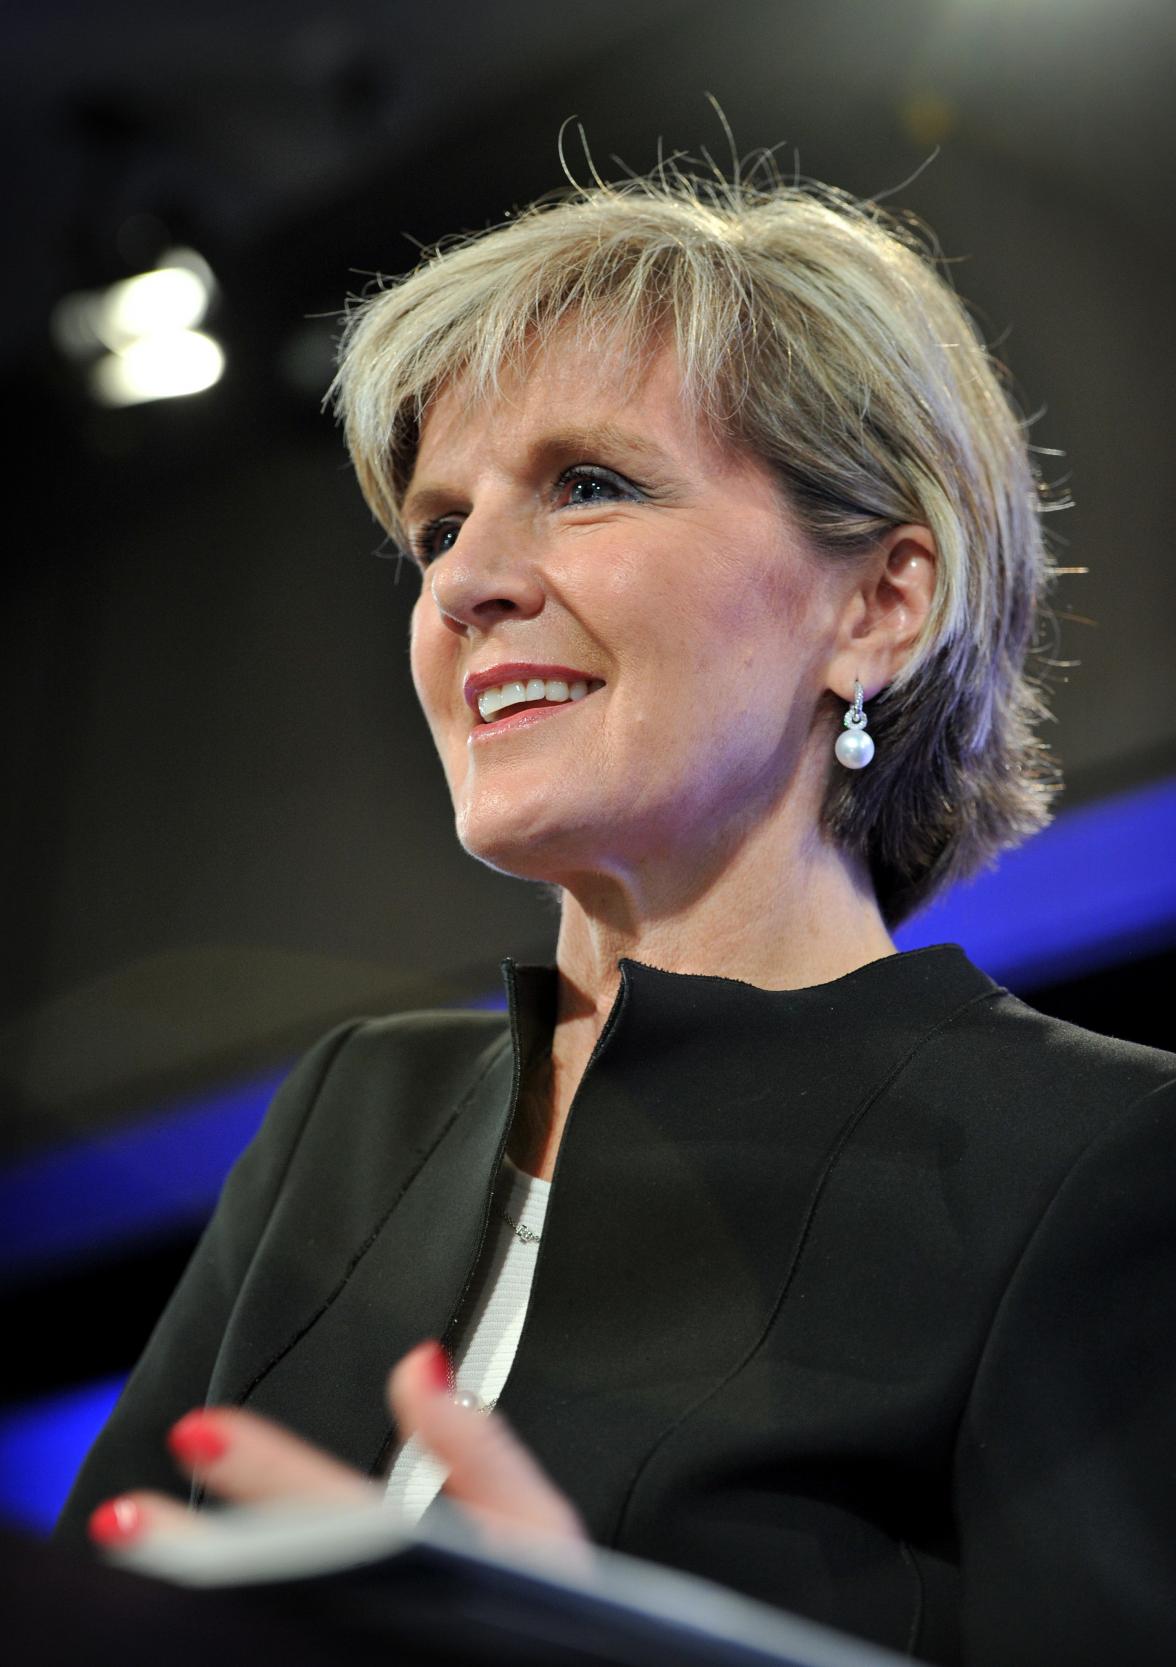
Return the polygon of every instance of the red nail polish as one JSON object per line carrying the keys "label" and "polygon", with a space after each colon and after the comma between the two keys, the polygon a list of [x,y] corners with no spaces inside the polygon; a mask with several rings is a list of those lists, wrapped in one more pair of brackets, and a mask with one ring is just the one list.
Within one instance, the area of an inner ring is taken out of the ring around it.
{"label": "red nail polish", "polygon": [[88,1522],[88,1531],[91,1539],[96,1543],[102,1545],[125,1543],[137,1535],[143,1525],[141,1512],[133,1500],[124,1496],[103,1502],[92,1513]]}
{"label": "red nail polish", "polygon": [[203,1411],[197,1410],[186,1415],[173,1426],[167,1437],[167,1445],[175,1457],[191,1466],[208,1464],[220,1458],[227,1451],[228,1441],[213,1419]]}
{"label": "red nail polish", "polygon": [[446,1351],[438,1342],[430,1345],[430,1353],[427,1364],[433,1387],[437,1393],[450,1394],[451,1382],[450,1362]]}

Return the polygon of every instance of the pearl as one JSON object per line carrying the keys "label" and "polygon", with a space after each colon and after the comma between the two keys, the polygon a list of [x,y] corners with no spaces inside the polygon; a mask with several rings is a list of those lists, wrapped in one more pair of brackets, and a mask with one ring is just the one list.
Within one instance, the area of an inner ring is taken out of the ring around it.
{"label": "pearl", "polygon": [[482,1410],[482,1402],[479,1396],[472,1391],[464,1389],[455,1390],[452,1398],[455,1405],[471,1411],[477,1412]]}
{"label": "pearl", "polygon": [[855,770],[865,767],[872,760],[875,750],[873,738],[863,729],[852,729],[846,728],[838,737],[835,744],[835,754],[840,763],[846,768]]}

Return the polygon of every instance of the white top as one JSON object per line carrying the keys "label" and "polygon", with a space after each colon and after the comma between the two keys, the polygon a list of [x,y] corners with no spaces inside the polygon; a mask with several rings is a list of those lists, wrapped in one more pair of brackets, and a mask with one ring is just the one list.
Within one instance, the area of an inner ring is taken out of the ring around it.
{"label": "white top", "polygon": [[[505,1157],[495,1185],[485,1244],[466,1298],[453,1355],[456,1389],[474,1393],[485,1407],[493,1407],[503,1390],[517,1350],[531,1290],[539,1246],[525,1240],[504,1218],[508,1214],[518,1226],[540,1237],[543,1230],[551,1183],[525,1174]],[[445,1467],[413,1438],[398,1450],[389,1474],[386,1499],[411,1522],[417,1521],[440,1490],[446,1475]]]}

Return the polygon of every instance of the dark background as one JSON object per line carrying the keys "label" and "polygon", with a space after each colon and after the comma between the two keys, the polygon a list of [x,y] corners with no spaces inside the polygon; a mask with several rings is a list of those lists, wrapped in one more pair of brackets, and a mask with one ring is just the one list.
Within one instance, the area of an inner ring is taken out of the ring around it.
{"label": "dark background", "polygon": [[[1061,582],[1050,636],[1056,744],[1074,806],[1171,774],[1176,763],[1171,532],[1173,9],[1169,0],[602,0],[592,4],[287,0],[180,5],[50,0],[3,7],[5,239],[0,334],[9,441],[3,728],[5,979],[0,1006],[0,1152],[10,1163],[283,1058],[343,1015],[481,996],[502,954],[544,955],[554,932],[550,903],[462,857],[407,674],[406,628],[415,579],[391,560],[352,483],[337,432],[320,408],[341,306],[375,272],[404,271],[420,243],[485,224],[562,181],[556,138],[567,117],[582,120],[600,172],[650,169],[664,150],[730,157],[707,91],[719,99],[742,153],[773,146],[780,166],[919,213],[935,228],[955,279],[1021,389],[1048,479],[1068,482],[1077,506],[1052,520],[1058,561],[1091,571]],[[225,379],[202,395],[122,410],[99,410],[49,335],[59,298],[142,271],[173,243],[195,246],[215,271],[220,295],[208,325],[228,354]],[[148,1257],[69,1269],[13,1298],[12,1326],[81,1313],[117,1270],[123,1302],[102,1346],[108,1365],[127,1359],[191,1241],[183,1233]],[[1172,977],[1171,945],[1151,945],[1151,956],[1025,994],[1087,1024],[1172,1045],[1166,1006],[1152,999]],[[31,1350],[12,1393],[77,1375],[74,1356]],[[589,174],[573,124],[564,143],[577,177]]]}

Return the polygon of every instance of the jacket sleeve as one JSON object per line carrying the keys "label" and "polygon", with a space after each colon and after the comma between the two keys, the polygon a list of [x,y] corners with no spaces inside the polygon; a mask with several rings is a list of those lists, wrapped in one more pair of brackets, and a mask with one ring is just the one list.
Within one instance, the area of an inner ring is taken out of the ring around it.
{"label": "jacket sleeve", "polygon": [[305,1127],[333,1062],[358,1027],[355,1021],[332,1032],[307,1053],[280,1088],[257,1135],[231,1170],[212,1218],[112,1414],[82,1466],[56,1527],[59,1540],[83,1542],[88,1515],[101,1500],[132,1488],[153,1488],[187,1501],[188,1486],[169,1457],[164,1440],[171,1425],[188,1410],[203,1403],[227,1322]]}
{"label": "jacket sleeve", "polygon": [[1139,1101],[1087,1148],[1053,1198],[1021,1258],[987,1341],[962,1428],[958,1452],[957,1499],[963,1583],[963,1660],[970,1667],[1037,1667],[1049,1661],[1072,1667],[1149,1667],[1176,1661],[1176,1083],[1169,1082]]}

